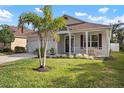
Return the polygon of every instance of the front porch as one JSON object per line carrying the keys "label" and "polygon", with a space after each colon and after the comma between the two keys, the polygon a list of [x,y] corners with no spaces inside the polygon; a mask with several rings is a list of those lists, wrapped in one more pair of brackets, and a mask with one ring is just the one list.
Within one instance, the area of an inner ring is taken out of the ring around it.
{"label": "front porch", "polygon": [[108,57],[109,55],[110,38],[109,37],[110,32],[108,30],[102,29],[98,29],[96,30],[91,30],[85,31],[87,30],[73,31],[68,31],[70,30],[65,31],[61,31],[59,32],[60,36],[60,41],[61,42],[57,43],[57,54],[61,55],[64,54],[71,56],[72,55],[80,54],[84,55],[85,54],[90,56],[99,57]]}

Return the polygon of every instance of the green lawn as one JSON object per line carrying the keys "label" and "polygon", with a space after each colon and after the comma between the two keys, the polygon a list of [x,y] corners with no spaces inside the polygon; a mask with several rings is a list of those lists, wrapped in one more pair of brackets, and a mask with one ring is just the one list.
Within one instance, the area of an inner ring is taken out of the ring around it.
{"label": "green lawn", "polygon": [[44,87],[68,87],[70,88],[71,87],[75,88],[80,87],[78,88],[91,87],[124,87],[124,53],[120,52],[122,53],[113,53],[114,60],[103,62],[105,61],[100,60],[96,60],[78,59],[59,59],[61,58],[55,59],[50,58],[47,60],[47,64],[50,70],[47,72],[40,72],[34,71],[31,69],[38,67],[39,61],[38,63],[38,59],[31,59],[21,60],[14,62],[9,63],[0,65],[0,87]]}

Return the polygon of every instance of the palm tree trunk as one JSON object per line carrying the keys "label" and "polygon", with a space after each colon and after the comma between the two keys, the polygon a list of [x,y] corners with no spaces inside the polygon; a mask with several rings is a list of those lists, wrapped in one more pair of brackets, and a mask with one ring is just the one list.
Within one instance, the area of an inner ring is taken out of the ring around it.
{"label": "palm tree trunk", "polygon": [[43,67],[45,67],[46,63],[46,57],[47,49],[48,41],[48,37],[46,37],[44,48],[44,52],[43,61]]}
{"label": "palm tree trunk", "polygon": [[42,66],[42,62],[41,53],[41,47],[40,38],[38,38],[38,48],[39,46],[38,50],[39,56],[40,68]]}

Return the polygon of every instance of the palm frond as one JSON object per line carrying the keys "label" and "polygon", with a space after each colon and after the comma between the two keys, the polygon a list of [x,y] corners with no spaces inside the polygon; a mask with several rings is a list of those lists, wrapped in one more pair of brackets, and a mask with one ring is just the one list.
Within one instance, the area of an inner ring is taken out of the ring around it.
{"label": "palm frond", "polygon": [[64,27],[65,27],[66,23],[64,18],[62,17],[57,17],[59,18],[55,18],[53,21],[52,25],[52,29],[56,30],[61,29]]}
{"label": "palm frond", "polygon": [[60,36],[56,33],[58,32],[52,32],[51,35],[53,39],[55,39],[56,42],[59,42],[60,40]]}
{"label": "palm frond", "polygon": [[26,13],[22,13],[19,18],[18,28],[21,28],[23,30],[25,24],[29,24],[27,25],[32,24],[34,28],[34,29],[42,25],[42,18],[36,14],[32,12],[24,12]]}

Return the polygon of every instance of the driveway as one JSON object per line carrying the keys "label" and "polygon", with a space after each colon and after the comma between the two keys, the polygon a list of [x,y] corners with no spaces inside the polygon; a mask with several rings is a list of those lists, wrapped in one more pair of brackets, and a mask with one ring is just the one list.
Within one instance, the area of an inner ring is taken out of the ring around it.
{"label": "driveway", "polygon": [[10,55],[0,56],[0,64],[9,62],[18,60],[22,59],[26,59],[36,57],[36,55],[27,53],[22,53],[18,54],[14,54]]}

